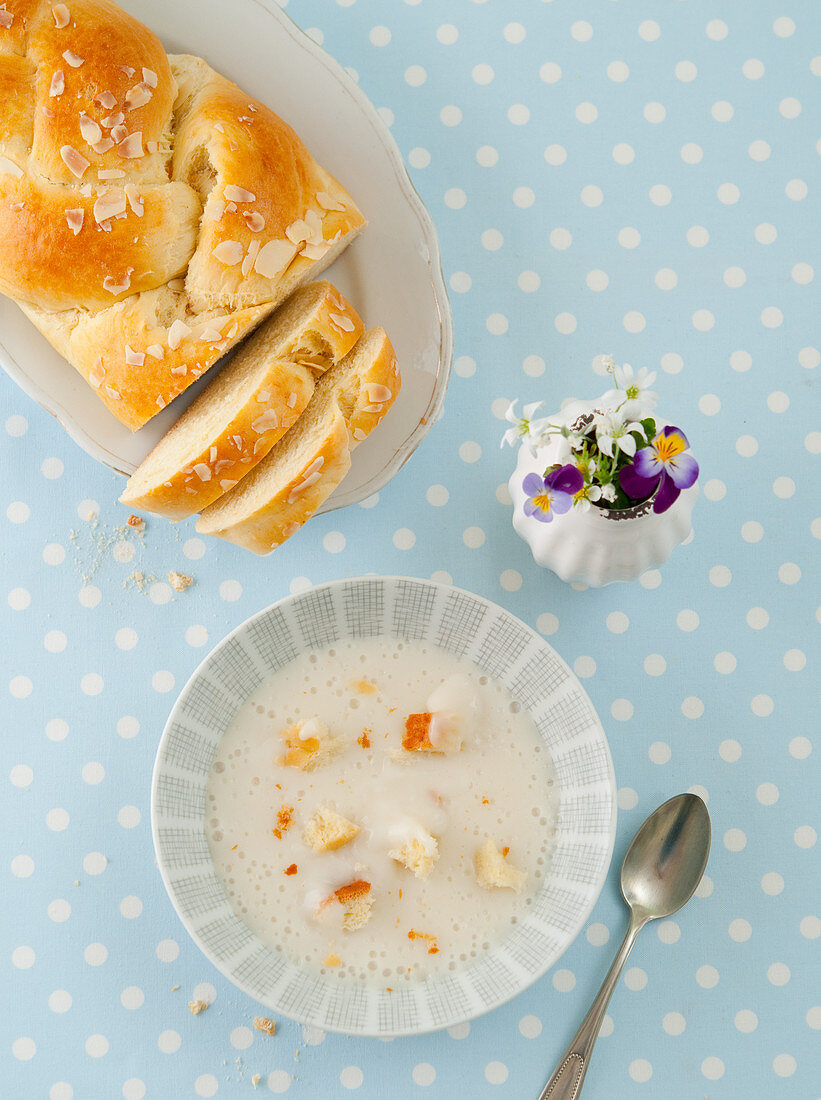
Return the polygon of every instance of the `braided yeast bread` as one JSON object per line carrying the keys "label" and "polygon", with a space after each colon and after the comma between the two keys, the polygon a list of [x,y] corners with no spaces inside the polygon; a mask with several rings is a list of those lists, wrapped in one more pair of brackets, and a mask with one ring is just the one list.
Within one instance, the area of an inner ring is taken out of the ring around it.
{"label": "braided yeast bread", "polygon": [[0,292],[12,297],[59,352],[81,373],[117,418],[135,430],[188,387],[298,287],[328,266],[364,225],[363,216],[342,186],[317,164],[293,130],[267,108],[193,56],[168,56],[154,34],[109,0],[79,0],[51,5],[40,0],[7,0],[0,11]]}

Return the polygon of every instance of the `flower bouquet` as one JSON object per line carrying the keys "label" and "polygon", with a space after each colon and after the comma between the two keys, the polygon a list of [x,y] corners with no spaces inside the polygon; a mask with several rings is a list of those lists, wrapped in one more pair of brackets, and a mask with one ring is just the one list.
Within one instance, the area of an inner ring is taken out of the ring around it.
{"label": "flower bouquet", "polygon": [[[530,545],[536,559],[566,579],[597,585],[633,579],[649,568],[662,563],[690,531],[690,519],[699,469],[683,430],[654,416],[658,396],[650,389],[657,376],[643,368],[636,372],[629,364],[618,365],[608,355],[602,359],[614,386],[591,404],[572,402],[560,415],[536,418],[542,403],[525,406],[521,417],[516,414],[514,401],[505,416],[512,426],[505,432],[502,445],[520,443],[519,463],[509,485],[515,506],[514,527]],[[653,516],[667,519],[641,523],[633,522]],[[563,515],[554,532],[545,527]],[[614,538],[614,521],[619,522],[620,538]]]}

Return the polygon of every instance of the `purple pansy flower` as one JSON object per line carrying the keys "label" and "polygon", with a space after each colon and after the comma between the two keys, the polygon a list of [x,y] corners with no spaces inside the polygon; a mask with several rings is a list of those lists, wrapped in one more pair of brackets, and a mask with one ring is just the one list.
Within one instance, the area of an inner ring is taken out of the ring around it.
{"label": "purple pansy flower", "polygon": [[527,474],[522,483],[527,498],[523,506],[525,515],[532,516],[541,522],[547,523],[552,521],[553,517],[568,512],[573,504],[573,497],[583,486],[583,476],[576,466],[569,464],[550,471],[544,478],[535,473]]}
{"label": "purple pansy flower", "polygon": [[690,445],[682,430],[673,426],[667,426],[645,447],[641,448],[636,454],[632,464],[619,470],[619,480],[622,488],[627,495],[635,499],[647,498],[658,486],[658,491],[653,503],[653,513],[660,514],[670,508],[680,494],[681,490],[692,486],[698,477],[699,467],[692,455],[684,453]]}

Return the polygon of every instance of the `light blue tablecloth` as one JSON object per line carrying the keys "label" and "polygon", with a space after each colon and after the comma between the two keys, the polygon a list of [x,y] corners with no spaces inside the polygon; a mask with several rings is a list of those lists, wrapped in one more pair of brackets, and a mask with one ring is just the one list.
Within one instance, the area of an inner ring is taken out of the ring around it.
{"label": "light blue tablecloth", "polygon": [[[281,1019],[274,1039],[248,1029],[257,1009],[211,969],[177,923],[154,865],[149,826],[149,780],[156,744],[173,697],[211,644],[251,613],[307,583],[373,571],[444,577],[500,602],[543,631],[583,678],[610,737],[621,794],[617,859],[644,814],[674,792],[693,788],[709,801],[715,846],[700,894],[675,920],[647,930],[615,997],[584,1095],[689,1100],[775,1096],[815,1100],[819,1077],[818,902],[817,820],[819,447],[818,370],[818,119],[821,13],[813,0],[456,1],[290,0],[288,12],[358,77],[389,123],[440,231],[456,320],[457,356],[444,418],[374,506],[323,517],[267,561],[154,520],[136,550],[110,545],[127,513],[115,503],[121,482],[78,450],[49,416],[0,378],[0,520],[3,555],[2,648],[3,988],[0,1094],[7,1100],[124,1100],[251,1096],[252,1084],[298,1097],[535,1097],[603,976],[626,919],[612,875],[588,927],[553,972],[509,1006],[458,1031],[389,1044],[318,1035]],[[509,398],[593,397],[604,387],[589,365],[599,351],[659,370],[660,412],[684,426],[703,468],[694,542],[641,584],[577,592],[537,568],[511,529],[503,488],[514,456],[499,451],[500,413]],[[170,568],[194,574],[197,584],[183,594],[123,585],[135,570],[163,579]],[[201,982],[217,999],[196,1019],[185,1007]],[[101,505],[97,529],[81,521],[91,500]]]}

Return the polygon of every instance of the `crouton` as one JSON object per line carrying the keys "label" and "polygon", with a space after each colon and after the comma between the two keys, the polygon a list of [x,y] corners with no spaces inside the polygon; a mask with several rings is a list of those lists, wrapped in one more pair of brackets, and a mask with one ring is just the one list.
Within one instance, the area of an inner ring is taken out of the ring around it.
{"label": "crouton", "polygon": [[440,751],[435,748],[430,739],[429,734],[433,714],[429,712],[410,714],[405,721],[405,731],[402,742],[402,746],[406,751],[425,752],[435,752]]}
{"label": "crouton", "polygon": [[525,873],[507,860],[508,848],[500,850],[493,840],[489,840],[474,854],[474,866],[476,881],[485,888],[510,888],[519,894],[524,887],[527,877]]}
{"label": "crouton", "polygon": [[373,898],[371,884],[364,880],[358,879],[341,887],[335,891],[327,901],[334,899],[344,907],[343,927],[348,931],[354,931],[364,926],[370,918],[373,904]]}
{"label": "crouton", "polygon": [[316,852],[330,851],[340,848],[354,838],[361,831],[359,826],[325,805],[318,809],[309,822],[303,835],[305,842]]}
{"label": "crouton", "polygon": [[316,719],[299,722],[281,731],[280,736],[285,746],[286,752],[276,760],[278,764],[309,771],[325,763],[340,751],[343,746],[342,738],[332,738],[326,724]]}
{"label": "crouton", "polygon": [[415,825],[404,830],[395,830],[400,834],[402,843],[398,846],[388,851],[388,855],[397,862],[403,865],[417,877],[421,879],[427,879],[439,858],[439,851],[437,839],[421,826]]}

